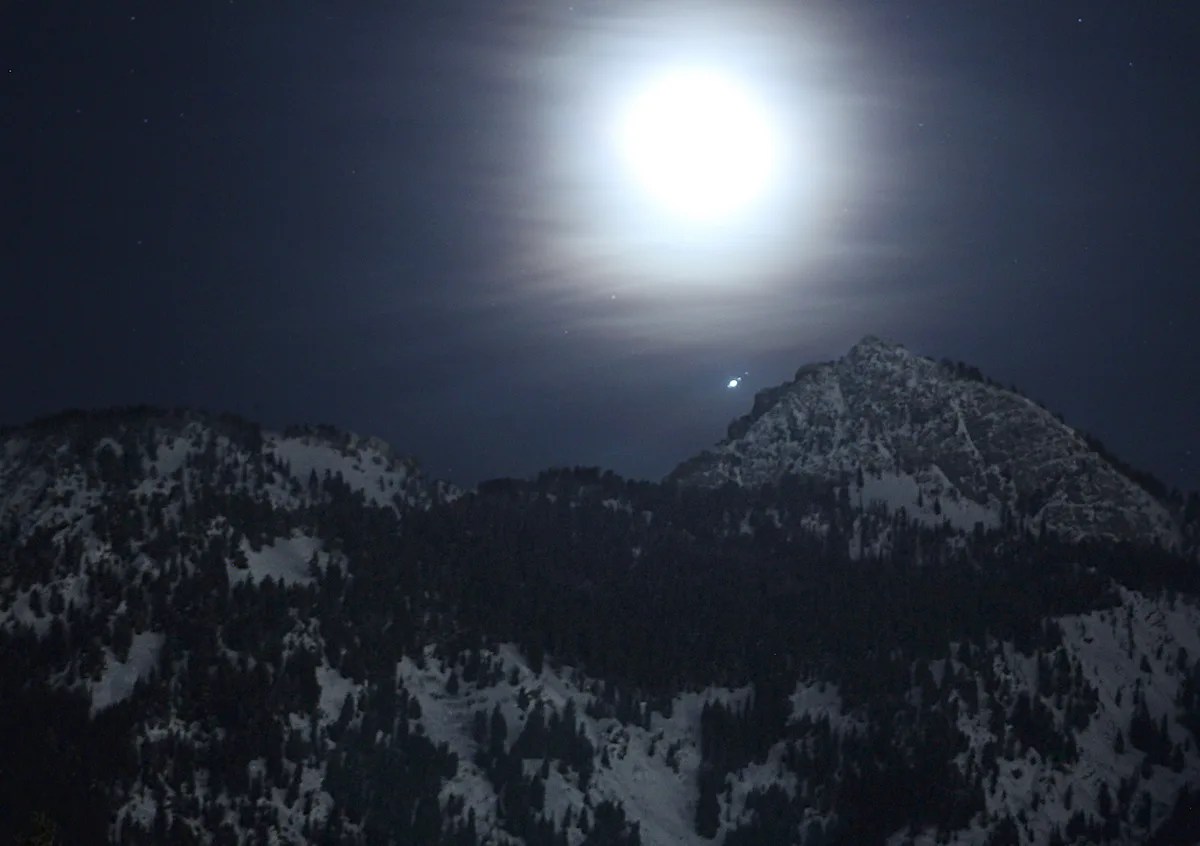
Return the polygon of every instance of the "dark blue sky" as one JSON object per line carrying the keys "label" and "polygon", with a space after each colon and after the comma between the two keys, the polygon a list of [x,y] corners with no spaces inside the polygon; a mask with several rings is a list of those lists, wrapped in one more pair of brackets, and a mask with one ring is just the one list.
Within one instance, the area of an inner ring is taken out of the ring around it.
{"label": "dark blue sky", "polygon": [[[0,30],[4,220],[0,331],[0,421],[17,422],[59,409],[145,402],[237,411],[272,425],[322,421],[385,437],[438,475],[459,481],[532,472],[552,463],[600,464],[634,476],[657,476],[722,435],[728,421],[749,408],[752,390],[785,380],[802,363],[839,356],[864,333],[882,334],[926,355],[964,360],[1022,389],[1171,484],[1200,489],[1200,237],[1200,52],[1200,10],[1192,4],[1074,3],[521,3],[287,4],[73,4],[18,1],[6,5]],[[722,280],[688,283],[697,255],[653,266],[587,203],[616,184],[587,128],[603,82],[709,18],[720,21],[785,111],[824,110],[834,125],[818,168],[833,189],[780,208],[724,260]],[[750,371],[742,389],[726,391],[727,378]]]}

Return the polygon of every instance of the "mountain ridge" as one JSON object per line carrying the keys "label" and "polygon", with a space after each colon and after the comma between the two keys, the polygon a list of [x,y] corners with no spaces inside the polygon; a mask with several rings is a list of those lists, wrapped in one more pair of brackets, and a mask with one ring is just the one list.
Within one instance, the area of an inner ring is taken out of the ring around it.
{"label": "mountain ridge", "polygon": [[[383,442],[317,426],[270,431],[237,417],[141,409],[69,414],[4,434],[0,446],[0,746],[0,840],[28,837],[50,824],[64,842],[486,846],[736,846],[951,843],[972,846],[1190,842],[1200,794],[1200,568],[1169,546],[1040,530],[1027,514],[1009,525],[959,522],[948,497],[941,516],[897,503],[895,475],[776,473],[757,485],[638,482],[588,467],[546,471],[533,480],[496,480],[465,492],[430,480]],[[891,377],[897,352],[878,346],[854,356]],[[827,386],[829,364],[806,379]]]}

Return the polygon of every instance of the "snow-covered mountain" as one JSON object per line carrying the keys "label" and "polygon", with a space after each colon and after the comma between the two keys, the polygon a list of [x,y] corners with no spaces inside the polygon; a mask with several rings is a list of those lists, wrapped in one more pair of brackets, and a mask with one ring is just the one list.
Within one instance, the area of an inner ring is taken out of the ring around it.
{"label": "snow-covered mountain", "polygon": [[975,369],[921,357],[896,344],[867,336],[838,361],[802,367],[791,382],[757,393],[751,413],[733,423],[722,443],[681,465],[671,476],[681,483],[711,487],[730,482],[749,487],[776,482],[789,473],[853,486],[852,500],[878,501],[933,525],[944,522],[969,531],[977,522],[988,528],[1023,522],[1033,531],[1050,530],[1064,537],[1146,541],[1173,546],[1179,542],[1179,526],[1165,504],[1124,473],[1084,437],[1047,410],[1018,393],[985,380]]}
{"label": "snow-covered mountain", "polygon": [[[272,432],[233,417],[142,409],[67,414],[0,433],[0,841],[41,842],[627,846],[911,843],[915,844],[1200,843],[1200,570],[1171,546],[1178,518],[1082,438],[1026,399],[871,339],[841,362],[816,368],[760,399],[723,447],[680,468],[681,485],[632,482],[588,467],[490,483],[468,493],[428,479],[383,443],[321,427]],[[872,436],[849,434],[859,416]]]}

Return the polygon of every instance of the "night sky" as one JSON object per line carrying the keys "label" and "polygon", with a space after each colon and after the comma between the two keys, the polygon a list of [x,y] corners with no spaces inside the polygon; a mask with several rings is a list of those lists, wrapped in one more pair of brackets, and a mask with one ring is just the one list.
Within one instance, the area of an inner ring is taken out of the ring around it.
{"label": "night sky", "polygon": [[[465,483],[562,464],[598,464],[635,477],[656,477],[723,435],[727,422],[749,409],[754,390],[787,380],[801,364],[838,357],[868,332],[927,355],[963,360],[1024,391],[1174,486],[1200,488],[1200,29],[1200,3],[690,3],[652,2],[158,3],[11,1],[0,11],[0,148],[4,219],[0,264],[0,422],[17,423],[65,408],[145,403],[235,411],[272,426],[319,421],[386,438],[437,476]],[[662,65],[696,63],[735,70],[777,122],[789,156],[756,208],[725,224],[679,222],[651,208],[613,152],[609,132],[618,101]]]}

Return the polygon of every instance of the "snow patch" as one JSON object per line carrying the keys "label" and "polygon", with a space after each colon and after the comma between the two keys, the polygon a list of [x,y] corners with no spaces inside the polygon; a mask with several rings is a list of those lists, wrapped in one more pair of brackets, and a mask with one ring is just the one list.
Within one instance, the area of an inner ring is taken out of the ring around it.
{"label": "snow patch", "polygon": [[405,465],[371,449],[352,448],[348,454],[328,444],[310,437],[288,438],[269,433],[264,440],[264,450],[286,463],[293,478],[306,486],[314,473],[320,481],[328,473],[335,476],[339,475],[351,489],[362,493],[369,503],[381,506],[391,506],[396,495],[404,492],[410,476],[409,470]]}
{"label": "snow patch", "polygon": [[347,696],[354,694],[358,689],[358,685],[328,665],[324,664],[316,668],[316,676],[320,689],[319,705],[322,715],[322,723],[326,725],[335,722],[338,718]]}
{"label": "snow patch", "polygon": [[111,652],[107,652],[105,669],[100,679],[89,685],[93,714],[118,703],[129,697],[140,679],[148,678],[157,664],[158,656],[164,641],[164,634],[153,632],[143,632],[134,635],[126,662],[117,661]]}
{"label": "snow patch", "polygon": [[297,532],[289,538],[279,538],[255,552],[246,540],[242,539],[241,548],[249,567],[243,569],[228,564],[228,575],[231,584],[249,579],[256,584],[268,577],[281,581],[286,585],[309,584],[313,581],[310,564],[315,553],[319,568],[323,569],[328,562],[328,555],[322,551],[322,544],[320,540]]}

